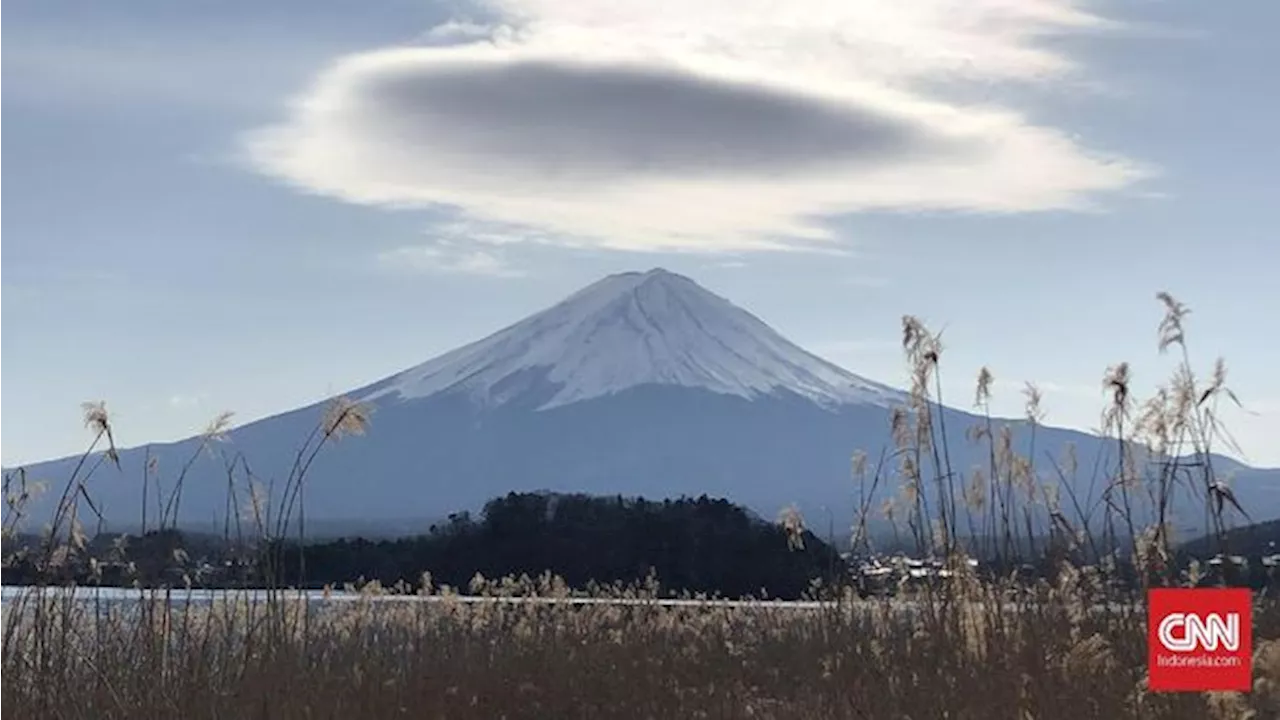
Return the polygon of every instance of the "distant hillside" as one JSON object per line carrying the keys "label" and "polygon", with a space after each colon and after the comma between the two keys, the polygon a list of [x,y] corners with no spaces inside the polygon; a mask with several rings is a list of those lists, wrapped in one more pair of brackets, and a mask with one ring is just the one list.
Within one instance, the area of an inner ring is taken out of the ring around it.
{"label": "distant hillside", "polygon": [[[1226,534],[1225,543],[1226,553],[1234,555],[1240,555],[1250,558],[1262,557],[1280,552],[1280,520],[1270,520],[1229,530]],[[1196,557],[1212,556],[1220,551],[1217,537],[1207,535],[1196,538],[1181,545],[1179,549],[1183,552]]]}

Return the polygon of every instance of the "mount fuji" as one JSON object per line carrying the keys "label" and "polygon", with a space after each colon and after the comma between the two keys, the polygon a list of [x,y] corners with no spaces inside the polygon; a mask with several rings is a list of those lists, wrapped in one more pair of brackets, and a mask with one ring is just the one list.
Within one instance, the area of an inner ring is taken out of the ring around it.
{"label": "mount fuji", "polygon": [[[305,501],[308,524],[365,528],[426,522],[458,510],[477,510],[486,500],[509,492],[543,490],[657,498],[706,495],[728,498],[769,517],[793,502],[812,520],[827,519],[844,527],[854,515],[859,491],[850,478],[850,455],[862,449],[874,460],[890,443],[890,414],[908,399],[903,391],[855,375],[792,344],[755,316],[682,276],[658,269],[608,276],[547,309],[476,342],[343,395],[373,409],[369,432],[325,447],[307,476]],[[220,524],[227,513],[227,458],[241,455],[266,487],[281,490],[300,445],[326,411],[325,401],[237,427],[210,453],[199,454],[200,438],[119,451],[119,469],[103,463],[89,487],[110,527],[136,526],[142,501],[141,481],[149,458],[155,458],[167,487],[193,455],[182,496],[180,524]],[[1234,490],[1256,519],[1280,515],[1280,471],[1251,469],[1222,457],[1235,474]],[[949,408],[943,415],[957,470],[985,463],[986,452],[964,438],[977,417]],[[1113,449],[1100,438],[1075,431],[1041,427],[1036,445],[1056,451],[1074,442],[1081,467]],[[69,457],[29,466],[27,476],[60,488],[79,458]],[[32,519],[48,518],[55,498],[45,495],[31,510]],[[1009,420],[1020,447],[1026,447],[1025,423]]]}
{"label": "mount fuji", "polygon": [[756,317],[680,275],[657,269],[644,273],[632,272],[612,275],[576,293],[555,306],[485,338],[356,392],[355,399],[375,402],[388,397],[404,401],[427,399],[447,393],[461,393],[483,408],[532,403],[540,411],[606,397],[644,386],[678,387],[751,400],[769,396],[792,395],[825,407],[864,403],[885,406],[900,399],[902,393],[850,373],[793,345]]}

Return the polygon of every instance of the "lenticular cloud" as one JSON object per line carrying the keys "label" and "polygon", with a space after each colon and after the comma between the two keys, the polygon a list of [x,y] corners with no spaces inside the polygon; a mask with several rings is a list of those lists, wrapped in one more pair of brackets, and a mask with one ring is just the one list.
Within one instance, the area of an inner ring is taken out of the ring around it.
{"label": "lenticular cloud", "polygon": [[[976,0],[972,3],[879,3],[703,4],[572,3],[567,1],[493,4],[499,21],[470,29],[456,44],[386,48],[340,58],[318,75],[278,124],[255,131],[245,141],[254,168],[305,190],[360,204],[394,207],[450,207],[475,222],[519,227],[569,243],[633,249],[744,250],[828,243],[827,218],[865,210],[937,210],[1016,212],[1082,207],[1100,192],[1122,188],[1143,174],[1134,163],[1086,150],[1058,129],[1031,124],[1016,109],[942,102],[920,89],[926,81],[972,82],[1047,81],[1073,71],[1073,62],[1035,45],[1043,33],[1095,26],[1103,22],[1054,0],[1014,5]],[[866,22],[877,22],[881,33],[867,33]]]}

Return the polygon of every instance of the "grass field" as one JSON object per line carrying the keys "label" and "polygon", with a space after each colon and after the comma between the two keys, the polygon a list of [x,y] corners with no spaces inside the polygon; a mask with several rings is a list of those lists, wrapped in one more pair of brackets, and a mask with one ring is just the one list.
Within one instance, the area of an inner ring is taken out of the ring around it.
{"label": "grass field", "polygon": [[[1248,694],[1155,694],[1145,692],[1146,630],[1142,608],[1087,614],[1088,579],[1077,577],[1037,588],[1012,611],[993,602],[993,587],[961,581],[949,592],[921,596],[914,612],[901,612],[901,601],[844,601],[828,607],[656,605],[642,588],[622,593],[632,604],[461,603],[447,598],[432,603],[353,601],[323,605],[292,600],[290,594],[187,604],[180,591],[148,593],[143,603],[72,601],[67,595],[31,590],[6,602],[3,659],[3,706],[17,718],[351,718],[414,717],[451,718],[904,718],[1264,718],[1280,716],[1280,608],[1265,601],[1255,611],[1255,692]],[[565,591],[546,582],[487,586],[480,594],[556,597]]]}

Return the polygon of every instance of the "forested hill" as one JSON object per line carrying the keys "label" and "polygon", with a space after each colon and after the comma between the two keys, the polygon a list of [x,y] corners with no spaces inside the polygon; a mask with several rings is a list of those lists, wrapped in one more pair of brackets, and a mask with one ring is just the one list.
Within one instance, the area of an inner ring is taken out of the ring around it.
{"label": "forested hill", "polygon": [[[1280,553],[1280,520],[1271,520],[1230,529],[1225,533],[1225,549],[1227,553],[1253,559]],[[1194,557],[1209,557],[1217,553],[1222,549],[1218,538],[1211,536],[1202,536],[1187,542],[1180,546],[1180,551]]]}
{"label": "forested hill", "polygon": [[[780,525],[762,520],[723,499],[698,498],[660,501],[541,493],[511,494],[487,503],[479,519],[460,512],[418,537],[387,541],[345,540],[305,546],[306,585],[377,579],[385,585],[400,581],[417,583],[423,571],[431,571],[434,582],[465,589],[477,572],[487,578],[550,572],[561,577],[573,588],[595,583],[643,581],[651,569],[665,589],[738,597],[766,592],[772,597],[793,598],[801,596],[814,579],[829,577],[842,568],[836,551],[811,533],[803,533],[798,547]],[[283,565],[285,573],[297,573],[297,548],[291,548]]]}

